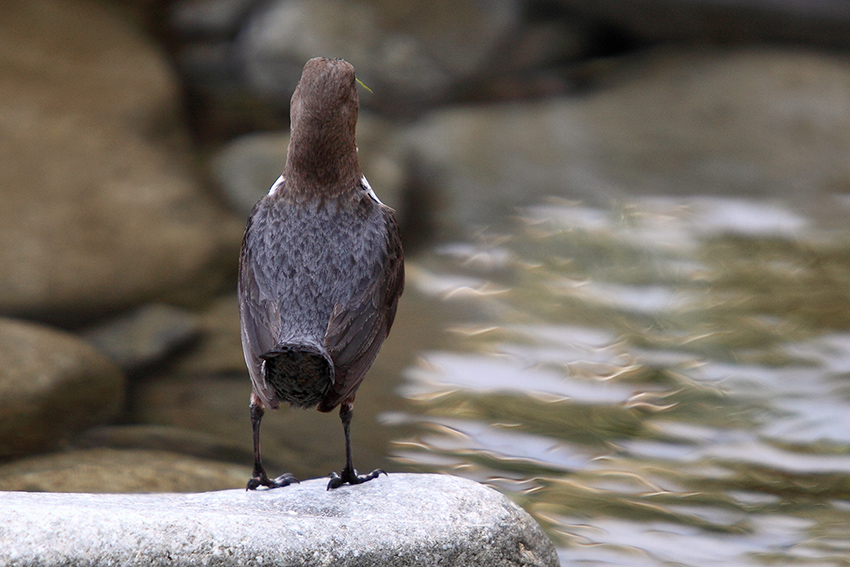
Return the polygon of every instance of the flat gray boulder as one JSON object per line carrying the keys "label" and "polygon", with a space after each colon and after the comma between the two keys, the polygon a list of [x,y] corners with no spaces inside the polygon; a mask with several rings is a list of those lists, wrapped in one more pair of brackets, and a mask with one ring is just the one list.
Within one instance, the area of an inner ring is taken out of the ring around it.
{"label": "flat gray boulder", "polygon": [[187,566],[333,565],[338,566],[555,566],[559,563],[553,546],[538,524],[525,512],[498,492],[469,480],[449,476],[393,473],[362,485],[326,491],[327,479],[315,479],[281,489],[254,491],[234,490],[189,494],[91,494],[0,492],[0,564],[8,566],[58,565]]}

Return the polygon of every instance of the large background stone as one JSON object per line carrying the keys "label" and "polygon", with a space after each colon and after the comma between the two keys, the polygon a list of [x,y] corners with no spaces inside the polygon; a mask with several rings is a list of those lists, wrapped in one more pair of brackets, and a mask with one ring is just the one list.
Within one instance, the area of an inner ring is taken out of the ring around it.
{"label": "large background stone", "polygon": [[241,223],[224,216],[201,191],[190,166],[186,133],[178,120],[176,86],[164,60],[153,46],[130,25],[101,4],[84,0],[12,0],[4,3],[0,27],[0,188],[3,198],[0,210],[0,313],[60,320],[87,318],[154,298],[185,298],[191,291],[220,286],[223,262],[234,263]]}

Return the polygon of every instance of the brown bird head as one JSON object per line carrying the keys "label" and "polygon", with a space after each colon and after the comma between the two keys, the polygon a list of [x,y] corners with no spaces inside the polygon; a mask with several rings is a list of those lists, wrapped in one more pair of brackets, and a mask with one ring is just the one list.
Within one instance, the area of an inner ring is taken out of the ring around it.
{"label": "brown bird head", "polygon": [[359,104],[354,67],[343,59],[312,58],[306,64],[291,100],[291,138],[284,175],[288,189],[292,194],[308,198],[318,196],[330,197],[339,195],[356,187],[362,176],[358,160],[355,133]]}

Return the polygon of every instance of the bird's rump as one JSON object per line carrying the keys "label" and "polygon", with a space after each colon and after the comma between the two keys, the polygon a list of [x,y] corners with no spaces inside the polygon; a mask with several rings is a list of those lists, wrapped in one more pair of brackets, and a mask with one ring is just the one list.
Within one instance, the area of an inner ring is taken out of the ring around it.
{"label": "bird's rump", "polygon": [[262,362],[262,376],[277,398],[288,402],[294,407],[311,407],[323,400],[334,379],[334,369],[332,360],[324,347],[303,342],[301,343],[279,343],[272,349],[260,355]]}

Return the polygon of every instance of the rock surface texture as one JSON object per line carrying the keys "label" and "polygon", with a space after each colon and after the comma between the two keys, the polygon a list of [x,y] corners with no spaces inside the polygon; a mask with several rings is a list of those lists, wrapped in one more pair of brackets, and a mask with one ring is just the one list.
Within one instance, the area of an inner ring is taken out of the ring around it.
{"label": "rock surface texture", "polygon": [[393,474],[374,482],[327,492],[325,478],[271,491],[234,490],[195,494],[115,495],[22,493],[0,493],[0,562],[4,565],[113,565],[136,566],[224,565],[447,566],[555,566],[558,562],[553,546],[536,523],[525,512],[497,492],[468,480],[442,475]]}

